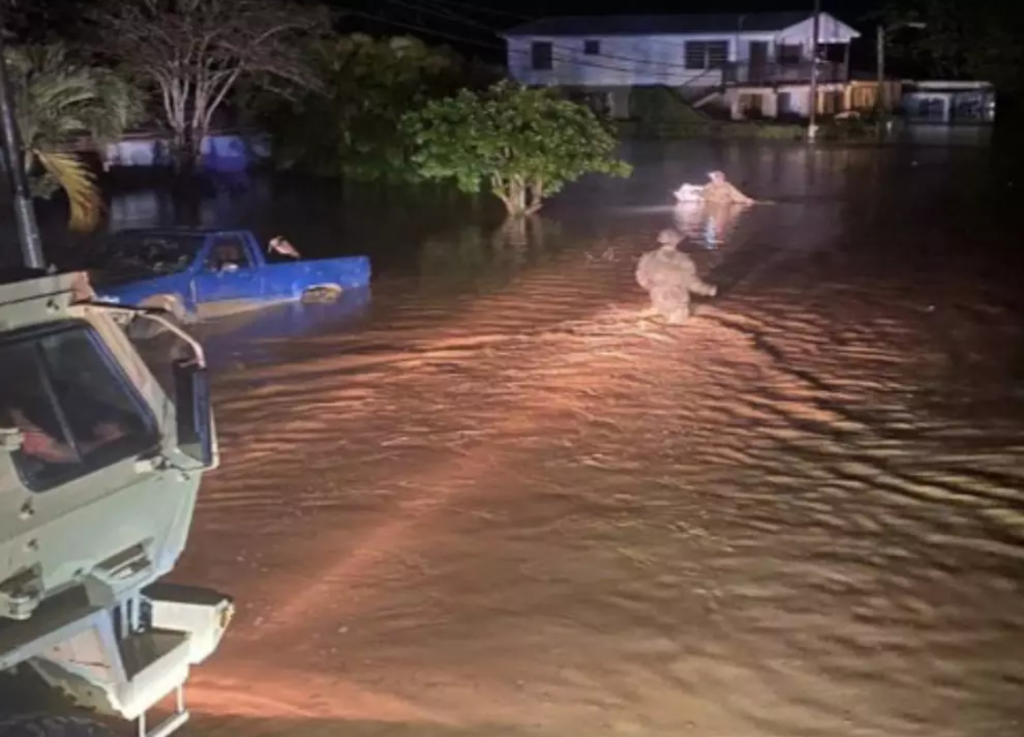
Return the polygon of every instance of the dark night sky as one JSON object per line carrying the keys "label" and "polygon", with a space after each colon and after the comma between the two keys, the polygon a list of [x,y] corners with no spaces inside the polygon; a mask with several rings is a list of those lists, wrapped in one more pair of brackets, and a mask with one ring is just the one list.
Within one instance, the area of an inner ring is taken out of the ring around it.
{"label": "dark night sky", "polygon": [[[767,0],[724,0],[720,2],[670,2],[651,0],[644,2],[588,2],[584,0],[523,0],[519,3],[508,0],[489,0],[480,5],[507,10],[522,10],[534,15],[551,14],[616,14],[621,12],[644,13],[686,13],[773,10],[793,10],[803,7],[811,10],[812,2],[798,3],[781,1],[777,3]],[[842,16],[854,17],[873,9],[878,3],[867,0],[823,0],[823,10]]]}
{"label": "dark night sky", "polygon": [[[738,12],[806,9],[810,14],[814,0],[698,0],[670,2],[666,0],[485,0],[297,0],[301,2],[322,2],[343,13],[349,11],[339,30],[391,35],[404,34],[417,35],[429,42],[447,43],[466,55],[478,56],[492,64],[504,61],[504,43],[495,33],[543,15],[591,14]],[[92,0],[17,0],[14,8],[22,29],[26,30],[25,21],[32,30],[27,34],[38,38],[41,33],[59,34],[66,30],[74,33],[78,28],[78,15]],[[822,9],[859,28],[865,36],[853,45],[852,62],[856,68],[871,68],[874,56],[870,22],[865,22],[865,15],[877,8],[883,0],[822,0]]]}

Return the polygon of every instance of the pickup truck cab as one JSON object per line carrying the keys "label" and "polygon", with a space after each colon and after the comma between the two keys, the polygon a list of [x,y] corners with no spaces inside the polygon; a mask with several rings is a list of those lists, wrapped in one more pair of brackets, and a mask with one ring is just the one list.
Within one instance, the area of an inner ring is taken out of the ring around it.
{"label": "pickup truck cab", "polygon": [[365,256],[310,260],[289,259],[268,261],[263,249],[250,231],[165,229],[124,230],[105,239],[94,255],[91,276],[98,301],[164,310],[183,322],[242,310],[270,303],[315,298],[319,301],[336,299],[343,291],[368,287],[371,276],[370,260]]}

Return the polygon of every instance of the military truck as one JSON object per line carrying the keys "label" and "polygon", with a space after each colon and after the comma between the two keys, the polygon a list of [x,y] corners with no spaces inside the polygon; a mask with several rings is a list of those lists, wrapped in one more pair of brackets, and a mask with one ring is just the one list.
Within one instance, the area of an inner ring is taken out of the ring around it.
{"label": "military truck", "polygon": [[[167,737],[189,719],[183,691],[191,667],[204,661],[217,647],[234,611],[231,600],[218,592],[160,581],[173,569],[186,543],[201,477],[219,463],[203,347],[163,314],[99,303],[84,274],[53,275],[20,269],[0,274],[0,675],[0,702],[30,681],[45,695],[57,695],[61,710],[0,715],[0,737],[19,735],[80,737],[105,733],[117,718],[136,722],[139,737]],[[158,322],[172,342],[147,360],[127,328],[138,320]],[[161,720],[152,726],[146,716],[161,709]]]}

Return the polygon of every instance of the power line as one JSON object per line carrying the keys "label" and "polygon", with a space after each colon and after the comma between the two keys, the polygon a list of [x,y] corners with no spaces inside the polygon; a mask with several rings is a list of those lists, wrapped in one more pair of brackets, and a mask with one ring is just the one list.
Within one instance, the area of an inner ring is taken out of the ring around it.
{"label": "power line", "polygon": [[[458,0],[428,0],[431,5],[444,5],[455,6],[480,11],[491,14],[508,17],[517,20],[520,24],[533,22],[544,18],[536,16],[530,16],[509,11],[477,6]],[[644,42],[671,46],[674,48],[680,48],[676,42],[660,39],[647,37]],[[737,28],[736,33],[740,33],[742,29]],[[453,18],[457,16],[452,15]]]}
{"label": "power line", "polygon": [[482,12],[488,14],[513,18],[520,21],[532,21],[537,20],[537,17],[533,17],[509,11],[475,5],[457,0],[433,0],[434,4],[459,7]]}
{"label": "power line", "polygon": [[[349,13],[380,22],[394,25],[438,37],[503,51],[511,55],[532,56],[530,51],[516,49],[492,42],[485,42],[465,36],[430,29],[420,25],[394,20],[360,11],[348,11]],[[701,72],[679,86],[691,85],[709,72],[718,72],[722,70],[712,68],[701,70],[688,69],[684,64],[655,61],[602,53],[601,58],[615,59],[641,65],[656,65],[660,70],[646,70],[651,76],[671,79],[671,73],[664,71],[665,67],[682,69],[689,72]],[[637,69],[602,63],[596,60],[587,60],[576,57],[565,61],[580,67],[589,67],[633,75],[637,73]],[[389,3],[439,17],[449,18],[449,16],[417,6],[404,0],[384,0]],[[492,27],[471,19],[461,19],[452,17],[451,20],[457,20],[463,24],[481,28],[495,34],[497,33]]]}
{"label": "power line", "polygon": [[[426,35],[490,49],[494,49],[511,54],[517,54],[531,57],[531,52],[514,49],[507,49],[496,43],[483,41],[466,36],[435,30],[419,25],[386,18],[361,11],[349,10],[348,14],[374,21],[418,32]],[[580,66],[588,66],[625,73],[634,73],[635,70],[592,62],[580,62]]]}

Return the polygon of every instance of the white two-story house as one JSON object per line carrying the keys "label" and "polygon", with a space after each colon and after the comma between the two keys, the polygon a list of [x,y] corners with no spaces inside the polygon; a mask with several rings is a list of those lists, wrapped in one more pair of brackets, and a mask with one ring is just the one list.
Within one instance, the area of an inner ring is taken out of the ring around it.
{"label": "white two-story house", "polygon": [[[629,95],[633,88],[661,86],[677,89],[684,98],[699,106],[714,102],[729,110],[733,118],[809,116],[814,17],[810,11],[727,14],[551,17],[520,25],[502,34],[507,43],[507,63],[511,78],[530,86],[556,86],[600,95],[613,117],[630,117]],[[849,45],[860,33],[826,12],[819,16],[817,75],[819,112],[825,115],[873,107],[877,91],[873,82],[852,83],[849,68]]]}

